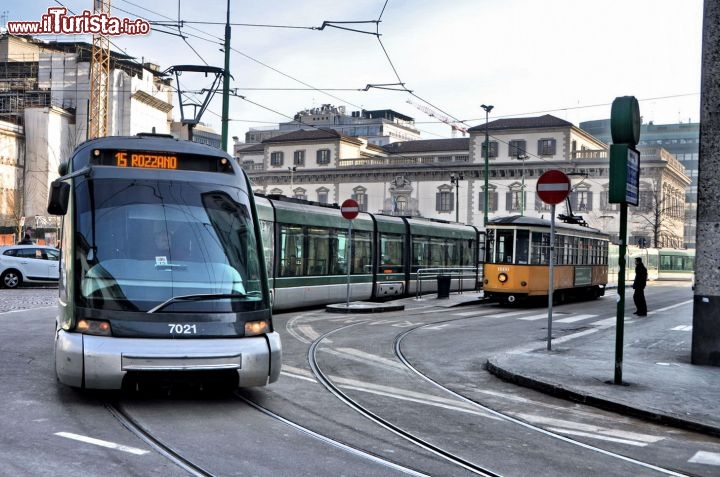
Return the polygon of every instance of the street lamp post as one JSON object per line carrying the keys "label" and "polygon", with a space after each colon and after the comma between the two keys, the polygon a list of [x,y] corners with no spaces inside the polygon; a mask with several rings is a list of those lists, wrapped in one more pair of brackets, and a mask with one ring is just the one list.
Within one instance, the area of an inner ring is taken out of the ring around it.
{"label": "street lamp post", "polygon": [[463,175],[459,174],[451,174],[451,184],[454,184],[456,189],[455,198],[456,199],[455,204],[456,218],[456,222],[459,222],[459,181],[464,179]]}
{"label": "street lamp post", "polygon": [[287,168],[290,172],[290,198],[294,196],[293,188],[294,190],[294,172],[297,170],[296,166],[291,166]]}
{"label": "street lamp post", "polygon": [[493,106],[484,104],[480,106],[486,113],[485,137],[484,148],[484,220],[484,226],[487,226],[488,222],[489,182],[488,178],[489,174],[489,128],[488,130],[489,113],[493,108]]}
{"label": "street lamp post", "polygon": [[520,211],[520,215],[523,217],[526,204],[525,203],[526,199],[525,188],[525,183],[524,176],[525,170],[524,163],[527,158],[527,154],[519,154],[518,159],[522,160],[521,183]]}

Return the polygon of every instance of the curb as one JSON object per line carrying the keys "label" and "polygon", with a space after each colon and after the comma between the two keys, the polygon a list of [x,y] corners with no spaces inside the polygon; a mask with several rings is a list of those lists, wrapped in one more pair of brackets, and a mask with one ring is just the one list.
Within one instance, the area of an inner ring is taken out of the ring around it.
{"label": "curb", "polygon": [[487,360],[484,367],[490,373],[507,382],[536,390],[555,397],[592,406],[601,409],[641,419],[655,423],[700,433],[715,437],[720,437],[720,428],[694,421],[658,412],[650,411],[625,404],[594,396],[571,389],[518,374],[502,368],[493,363],[491,359]]}

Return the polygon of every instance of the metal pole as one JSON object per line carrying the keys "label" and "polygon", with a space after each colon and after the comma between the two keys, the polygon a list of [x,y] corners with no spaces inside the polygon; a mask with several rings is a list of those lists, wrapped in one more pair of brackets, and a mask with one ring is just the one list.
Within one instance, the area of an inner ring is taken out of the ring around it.
{"label": "metal pole", "polygon": [[225,152],[227,148],[228,136],[229,110],[229,102],[230,60],[230,39],[231,35],[230,18],[230,0],[227,0],[227,10],[224,45],[224,52],[225,56],[224,60],[223,81],[223,93],[221,127],[221,149]]}
{"label": "metal pole", "polygon": [[459,222],[459,181],[465,178],[459,174],[451,174],[451,184],[455,185],[456,191],[455,195],[456,197],[455,207],[456,215],[456,222]]}
{"label": "metal pole", "polygon": [[352,261],[352,220],[349,220],[348,235],[348,254],[346,259],[347,277],[346,308],[350,309],[349,308],[350,290],[350,269]]}
{"label": "metal pole", "polygon": [[554,252],[555,230],[555,204],[551,204],[551,221],[549,251],[549,272],[548,295],[548,326],[547,351],[551,350],[552,330],[552,313],[554,289]]}
{"label": "metal pole", "polygon": [[525,170],[524,165],[525,158],[523,155],[522,159],[521,188],[521,206],[520,215],[524,217],[525,203],[525,187],[524,174]]}
{"label": "metal pole", "polygon": [[622,371],[623,351],[624,329],[625,288],[626,259],[627,247],[627,202],[621,202],[620,207],[620,236],[619,259],[618,287],[616,331],[615,365],[614,384],[622,384]]}
{"label": "metal pole", "polygon": [[[485,136],[484,149],[484,221],[484,226],[487,226],[488,222],[488,212],[489,190],[489,125],[488,127],[489,119],[489,112],[493,109],[493,105],[483,105],[480,106],[485,110],[486,114]],[[486,254],[486,261],[487,259],[487,252]]]}

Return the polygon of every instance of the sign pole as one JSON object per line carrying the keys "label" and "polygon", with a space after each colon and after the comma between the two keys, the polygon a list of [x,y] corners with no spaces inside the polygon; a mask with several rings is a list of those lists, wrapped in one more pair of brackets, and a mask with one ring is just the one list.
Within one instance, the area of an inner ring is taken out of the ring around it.
{"label": "sign pole", "polygon": [[348,251],[346,263],[347,273],[347,281],[346,304],[346,308],[350,309],[349,308],[350,290],[350,269],[352,261],[352,220],[349,220],[348,235]]}
{"label": "sign pole", "polygon": [[627,202],[620,203],[620,236],[619,259],[618,287],[617,306],[616,313],[617,317],[616,324],[615,368],[614,369],[614,384],[622,384],[622,371],[623,353],[624,331],[625,286],[627,242],[626,238],[627,234]]}
{"label": "sign pole", "polygon": [[349,310],[350,290],[350,279],[352,259],[352,220],[357,217],[359,210],[359,203],[353,199],[346,199],[341,206],[341,213],[343,217],[349,221],[348,232],[348,241],[346,261],[347,277],[346,306]]}
{"label": "sign pole", "polygon": [[548,325],[547,350],[551,351],[552,329],[552,316],[553,306],[554,284],[554,254],[555,232],[555,208],[556,204],[552,203],[551,206],[551,217],[550,221],[551,225],[550,232],[549,255],[549,273],[548,296]]}
{"label": "sign pole", "polygon": [[551,351],[552,329],[552,319],[554,288],[555,236],[555,218],[556,204],[563,202],[567,197],[571,189],[571,183],[569,177],[561,171],[557,170],[548,170],[539,177],[536,188],[538,195],[542,201],[551,205],[549,248],[548,279],[548,323],[547,350]]}

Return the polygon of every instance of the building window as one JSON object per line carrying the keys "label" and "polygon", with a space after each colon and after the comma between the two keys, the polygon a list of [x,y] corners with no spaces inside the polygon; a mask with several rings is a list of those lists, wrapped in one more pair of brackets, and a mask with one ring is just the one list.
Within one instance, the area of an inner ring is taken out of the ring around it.
{"label": "building window", "polygon": [[520,212],[525,210],[525,194],[520,184],[516,183],[510,186],[510,191],[506,193],[506,207],[508,211],[513,212]]}
{"label": "building window", "polygon": [[328,202],[328,195],[329,191],[328,189],[323,187],[317,190],[317,201],[322,204],[327,204]]}
{"label": "building window", "polygon": [[300,166],[304,166],[305,164],[305,151],[303,150],[296,150],[294,152],[293,165]]}
{"label": "building window", "polygon": [[367,212],[368,208],[368,198],[366,189],[363,187],[356,187],[353,191],[351,198],[357,202],[359,206],[359,210],[363,212]]}
{"label": "building window", "polygon": [[436,212],[450,212],[454,210],[454,204],[455,198],[451,188],[446,186],[439,190],[436,194]]}
{"label": "building window", "polygon": [[556,140],[551,138],[547,139],[542,139],[538,140],[538,156],[551,156],[556,154]]}
{"label": "building window", "polygon": [[330,150],[328,149],[320,149],[322,150],[318,150],[316,154],[317,164],[329,164],[330,162]]}
{"label": "building window", "polygon": [[[488,194],[488,212],[493,212],[497,211],[498,193],[496,192],[494,187],[490,187]],[[484,212],[484,191],[479,192],[479,210]]]}
{"label": "building window", "polygon": [[270,156],[270,162],[271,166],[282,166],[284,162],[284,156],[283,152],[279,151],[280,152],[272,152]]}
{"label": "building window", "polygon": [[581,212],[592,211],[592,192],[588,189],[579,189],[574,191],[570,195],[570,204],[573,210],[574,211]]}
{"label": "building window", "polygon": [[[489,149],[490,151],[489,158],[498,157],[498,142],[496,141],[489,141]],[[483,139],[482,145],[483,159],[485,156],[485,142]]]}
{"label": "building window", "polygon": [[512,157],[517,158],[518,156],[522,156],[526,155],[526,140],[511,140],[509,143],[509,156]]}
{"label": "building window", "polygon": [[307,200],[307,193],[305,189],[301,188],[295,188],[292,192],[293,197],[297,199],[306,200]]}

